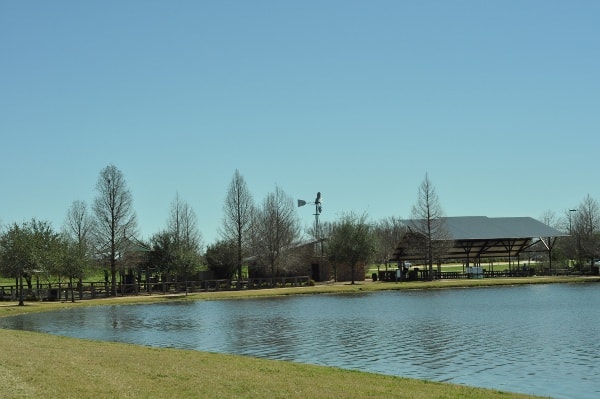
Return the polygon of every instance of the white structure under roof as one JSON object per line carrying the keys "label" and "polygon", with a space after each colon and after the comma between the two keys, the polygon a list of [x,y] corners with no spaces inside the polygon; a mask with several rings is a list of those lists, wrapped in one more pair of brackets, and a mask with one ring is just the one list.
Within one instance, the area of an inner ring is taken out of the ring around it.
{"label": "white structure under roof", "polygon": [[[449,237],[446,241],[453,241],[443,259],[471,259],[501,257],[512,257],[517,256],[523,251],[535,243],[541,240],[550,252],[557,237],[568,235],[530,217],[507,217],[491,218],[483,216],[468,216],[464,217],[446,217],[442,219]],[[391,259],[392,261],[415,260],[422,260],[422,255],[409,250],[409,240],[403,240],[398,245]],[[419,224],[409,220],[404,220],[405,225],[411,230],[409,226]]]}

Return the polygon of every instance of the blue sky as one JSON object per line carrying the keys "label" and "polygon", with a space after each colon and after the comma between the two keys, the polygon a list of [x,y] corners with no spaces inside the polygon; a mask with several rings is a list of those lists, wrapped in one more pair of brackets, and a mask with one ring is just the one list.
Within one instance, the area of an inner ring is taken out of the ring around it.
{"label": "blue sky", "polygon": [[[142,239],[165,228],[169,210],[176,193],[195,210],[205,245],[217,240],[226,190],[237,168],[244,177],[257,203],[278,185],[291,197],[312,200],[320,190],[324,198],[322,221],[334,220],[347,212],[367,213],[374,221],[388,216],[407,217],[427,172],[447,216],[539,216],[550,210],[559,214],[579,204],[587,194],[600,201],[598,180],[600,109],[600,2],[594,1],[178,1],[0,1],[0,224],[36,219],[51,221],[56,230],[61,228],[68,208],[75,199],[92,203],[99,171],[111,163],[123,172],[133,196]],[[305,226],[312,224],[312,208],[297,209]]]}

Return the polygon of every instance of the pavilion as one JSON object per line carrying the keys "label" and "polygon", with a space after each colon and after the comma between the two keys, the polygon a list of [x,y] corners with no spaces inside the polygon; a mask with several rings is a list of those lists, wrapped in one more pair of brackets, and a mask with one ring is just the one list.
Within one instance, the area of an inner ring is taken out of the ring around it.
{"label": "pavilion", "polygon": [[[467,268],[470,263],[479,264],[481,258],[508,258],[510,263],[511,259],[516,257],[533,246],[542,243],[545,250],[550,254],[557,238],[569,235],[530,217],[501,217],[491,218],[483,216],[466,216],[464,217],[445,217],[441,219],[447,234],[443,240],[447,248],[441,260],[460,260],[466,263]],[[396,248],[390,260],[395,261],[400,265],[404,261],[424,260],[422,252],[411,250],[411,235],[418,234],[413,227],[419,224],[417,220],[406,220],[402,222],[407,226],[408,232]]]}

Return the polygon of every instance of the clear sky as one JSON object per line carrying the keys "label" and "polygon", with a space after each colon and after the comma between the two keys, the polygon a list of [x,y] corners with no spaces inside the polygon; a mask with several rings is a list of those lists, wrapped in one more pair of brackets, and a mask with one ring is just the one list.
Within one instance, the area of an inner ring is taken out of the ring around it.
{"label": "clear sky", "polygon": [[[40,0],[20,1],[0,0],[0,224],[36,219],[50,221],[57,230],[61,228],[68,208],[75,199],[92,203],[99,172],[110,163],[122,170],[133,196],[142,239],[164,229],[176,193],[195,210],[205,245],[217,240],[226,190],[237,168],[244,177],[257,203],[278,186],[291,196],[311,201],[319,190],[323,196],[322,221],[335,220],[346,212],[367,213],[372,221],[391,216],[407,218],[427,172],[447,216],[540,216],[548,210],[559,214],[580,204],[587,194],[600,201],[598,173],[600,166],[600,1],[507,0],[405,1],[262,1]],[[313,221],[313,207],[297,210],[306,227]]]}

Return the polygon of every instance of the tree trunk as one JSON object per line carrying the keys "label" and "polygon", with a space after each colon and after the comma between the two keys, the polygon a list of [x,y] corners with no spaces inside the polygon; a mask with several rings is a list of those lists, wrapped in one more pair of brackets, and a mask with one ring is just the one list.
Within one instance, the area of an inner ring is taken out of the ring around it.
{"label": "tree trunk", "polygon": [[75,297],[74,292],[73,281],[72,277],[69,277],[69,285],[71,293],[71,302],[75,303]]}
{"label": "tree trunk", "polygon": [[111,296],[115,296],[117,295],[116,290],[116,267],[114,263],[112,264],[111,265]]}
{"label": "tree trunk", "polygon": [[19,306],[24,306],[24,301],[23,282],[23,277],[22,272],[21,275],[19,277]]}

